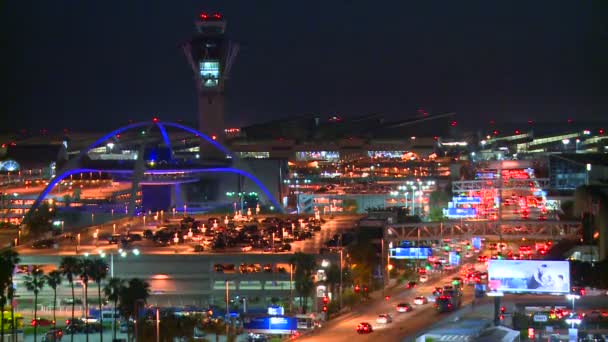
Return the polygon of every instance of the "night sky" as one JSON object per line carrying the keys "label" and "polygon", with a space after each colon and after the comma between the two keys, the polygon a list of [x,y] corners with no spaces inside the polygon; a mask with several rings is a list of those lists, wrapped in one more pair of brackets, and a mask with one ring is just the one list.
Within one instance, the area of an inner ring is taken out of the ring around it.
{"label": "night sky", "polygon": [[607,1],[570,0],[496,1],[386,1],[328,0],[296,1],[286,0],[180,1],[77,1],[58,0],[54,1],[5,1],[0,14],[2,57],[0,106],[2,130],[25,128],[71,129],[99,131],[123,125],[129,120],[147,120],[156,115],[165,120],[195,121],[196,99],[191,71],[178,44],[194,34],[193,22],[199,12],[220,10],[227,19],[229,36],[240,43],[241,49],[227,87],[227,123],[235,126],[298,115],[318,113],[323,117],[336,114],[346,117],[376,113],[395,119],[412,117],[420,107],[431,113],[456,112],[461,123],[471,125],[495,119],[497,123],[516,120],[599,120],[608,117],[608,91],[606,87],[608,54]]}

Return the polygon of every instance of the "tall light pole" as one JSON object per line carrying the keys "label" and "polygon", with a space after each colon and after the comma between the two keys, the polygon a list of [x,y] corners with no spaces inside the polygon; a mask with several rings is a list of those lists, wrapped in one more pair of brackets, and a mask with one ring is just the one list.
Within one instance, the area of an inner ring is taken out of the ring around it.
{"label": "tall light pole", "polygon": [[77,239],[76,254],[80,253],[79,252],[80,242],[80,233],[77,234]]}
{"label": "tall light pole", "polygon": [[340,276],[339,295],[339,305],[340,309],[342,308],[343,300],[342,301],[343,295],[343,248],[341,247],[339,251],[340,251]]}
{"label": "tall light pole", "polygon": [[228,320],[230,318],[229,303],[229,284],[228,280],[225,280],[226,300],[226,314],[225,318],[226,332],[226,337],[228,338],[229,333],[229,329]]}
{"label": "tall light pole", "polygon": [[[572,306],[572,317],[574,317],[575,313],[575,300],[581,299],[580,298],[580,296],[575,294],[567,294],[566,297],[569,300],[571,300]],[[572,318],[570,319],[571,323],[571,327],[573,330],[575,322],[575,318]]]}
{"label": "tall light pole", "polygon": [[294,312],[293,311],[293,265],[290,261],[290,287],[289,285],[290,293],[290,313]]}
{"label": "tall light pole", "polygon": [[160,342],[160,312],[158,306],[156,309],[156,342]]}

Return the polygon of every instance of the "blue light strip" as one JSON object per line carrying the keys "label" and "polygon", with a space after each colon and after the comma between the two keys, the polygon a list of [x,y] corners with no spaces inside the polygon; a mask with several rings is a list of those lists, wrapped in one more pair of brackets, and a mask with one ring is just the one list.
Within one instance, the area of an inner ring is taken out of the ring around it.
{"label": "blue light strip", "polygon": [[103,136],[90,145],[89,147],[79,153],[78,159],[87,153],[92,149],[96,147],[112,137],[124,131],[134,128],[140,127],[151,124],[147,122],[138,122],[140,123],[135,123],[125,126],[119,128]]}
{"label": "blue light strip", "polygon": [[201,137],[223,152],[227,155],[233,157],[233,153],[224,146],[205,134],[197,130],[180,124],[168,122],[165,122],[164,125],[167,126],[179,128],[195,135]]}
{"label": "blue light strip", "polygon": [[[253,181],[264,193],[279,212],[283,212],[284,209],[280,203],[275,199],[267,188],[263,184],[260,180],[253,175],[245,171],[239,169],[228,167],[221,168],[204,168],[181,170],[149,170],[144,173],[147,174],[159,174],[182,173],[235,173],[246,177]],[[96,169],[81,168],[77,169],[69,170],[58,175],[53,179],[49,183],[36,199],[28,214],[34,210],[36,210],[45,197],[51,192],[55,185],[65,178],[74,174],[92,172],[99,172],[111,174],[129,174],[133,173],[133,170],[108,170]]]}
{"label": "blue light strip", "polygon": [[172,157],[172,154],[173,156],[170,140],[167,132],[165,128],[162,123],[158,122],[159,123],[156,123],[160,131],[166,146],[169,148]]}

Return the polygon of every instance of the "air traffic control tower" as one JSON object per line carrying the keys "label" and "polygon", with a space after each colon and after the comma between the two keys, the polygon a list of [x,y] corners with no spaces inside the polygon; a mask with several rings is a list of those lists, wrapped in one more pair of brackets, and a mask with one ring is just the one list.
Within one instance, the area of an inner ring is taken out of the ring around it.
{"label": "air traffic control tower", "polygon": [[[225,38],[226,23],[222,15],[218,13],[211,14],[201,13],[195,23],[198,32],[182,47],[194,74],[198,98],[198,121],[199,130],[223,144],[225,134],[224,129],[224,86],[232,65],[238,52],[238,46]],[[200,153],[202,159],[223,159],[227,157],[207,143],[202,143]]]}

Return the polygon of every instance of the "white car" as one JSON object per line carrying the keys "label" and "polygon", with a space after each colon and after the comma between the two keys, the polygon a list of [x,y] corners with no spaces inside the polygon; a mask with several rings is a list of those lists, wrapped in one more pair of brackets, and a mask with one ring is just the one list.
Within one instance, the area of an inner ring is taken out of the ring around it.
{"label": "white car", "polygon": [[414,303],[417,305],[421,305],[426,304],[428,303],[428,299],[426,297],[422,296],[418,296],[414,299]]}
{"label": "white car", "polygon": [[376,322],[379,324],[385,324],[392,323],[392,317],[388,314],[381,314],[377,317]]}
{"label": "white car", "polygon": [[98,323],[99,321],[99,319],[95,317],[89,316],[85,317],[81,317],[81,321],[88,323]]}
{"label": "white car", "polygon": [[424,274],[423,274],[419,276],[419,281],[422,283],[424,283],[428,281],[428,275]]}

